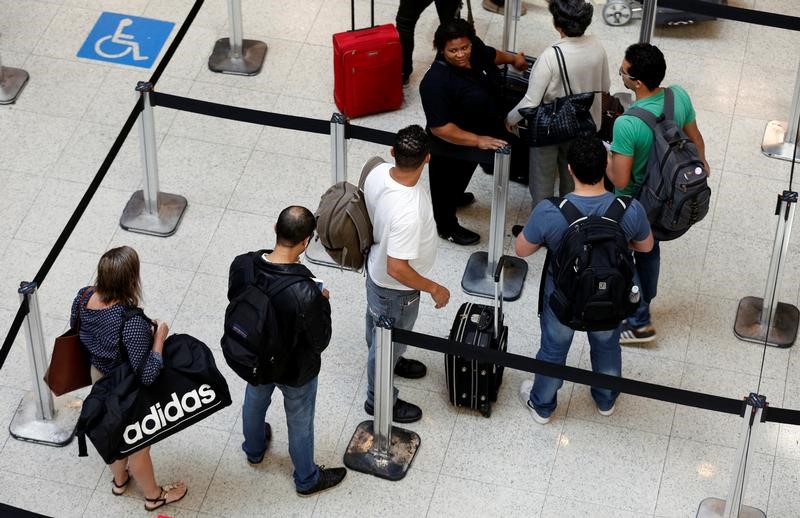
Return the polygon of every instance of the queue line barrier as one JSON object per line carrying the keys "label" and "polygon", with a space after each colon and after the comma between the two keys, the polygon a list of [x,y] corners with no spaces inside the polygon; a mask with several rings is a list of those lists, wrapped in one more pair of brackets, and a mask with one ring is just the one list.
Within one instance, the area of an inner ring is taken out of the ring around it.
{"label": "queue line barrier", "polygon": [[[377,326],[375,332],[384,336],[377,343],[387,343],[385,336],[389,333],[388,344],[394,340],[431,350],[492,362],[512,368],[561,378],[580,383],[618,389],[622,392],[679,404],[747,417],[742,442],[740,468],[735,488],[739,491],[739,506],[749,451],[749,439],[755,424],[764,421],[800,425],[800,411],[769,407],[763,395],[751,394],[742,400],[721,397],[600,374],[571,367],[556,365],[517,355],[486,350],[469,349],[458,343],[417,333],[392,329],[387,323],[385,327]],[[100,168],[44,262],[31,283],[24,283],[20,289],[21,304],[0,350],[0,370],[27,315],[36,311],[35,295],[89,204],[140,114],[145,108],[145,97],[150,107],[158,105],[228,119],[325,134],[331,134],[331,122],[233,107],[156,92],[152,90],[172,57],[204,1],[197,0],[150,79],[148,94],[137,101]],[[391,143],[392,133],[365,127],[348,125],[345,120],[346,136],[386,145]],[[475,157],[475,162],[489,163],[493,158],[492,153],[466,148],[460,156]],[[377,441],[378,448],[393,446],[392,441]],[[378,406],[388,404],[385,400],[380,403],[376,392],[376,418],[379,414]],[[388,378],[382,382],[391,386],[392,369],[388,369]],[[391,354],[376,355],[376,360],[391,358]],[[34,376],[40,380],[43,369],[38,372],[34,364]],[[391,413],[390,407],[381,420],[383,425]],[[671,5],[678,0],[663,0],[665,5]],[[42,412],[36,412],[36,419],[42,419]],[[40,350],[32,356],[44,357]],[[794,24],[799,19],[788,17]],[[43,343],[31,347],[45,347]],[[37,440],[31,438],[17,437],[26,440]],[[33,320],[41,321],[37,314]],[[47,396],[53,401],[49,390]]]}

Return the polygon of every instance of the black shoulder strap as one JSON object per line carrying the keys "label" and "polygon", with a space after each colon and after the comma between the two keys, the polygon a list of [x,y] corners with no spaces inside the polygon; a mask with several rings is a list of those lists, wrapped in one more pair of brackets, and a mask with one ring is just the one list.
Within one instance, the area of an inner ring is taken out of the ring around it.
{"label": "black shoulder strap", "polygon": [[633,107],[635,108],[630,108],[623,113],[625,115],[629,115],[638,118],[647,124],[650,129],[654,131],[659,120],[654,114],[649,111],[639,107]]}
{"label": "black shoulder strap", "polygon": [[268,284],[265,292],[267,296],[271,298],[290,286],[309,278],[305,276],[287,274],[274,281],[273,281]]}
{"label": "black shoulder strap", "polygon": [[546,279],[550,265],[552,252],[548,248],[541,275],[539,291],[538,304],[538,315],[540,319],[543,311],[545,287]]}
{"label": "black shoulder strap", "polygon": [[624,214],[631,202],[631,196],[619,196],[611,204],[606,211],[603,217],[614,221],[617,223],[621,224]]}
{"label": "black shoulder strap", "polygon": [[586,216],[566,198],[555,198],[551,200],[560,200],[557,204],[553,201],[559,209],[567,222],[568,226],[573,225],[578,220]]}
{"label": "black shoulder strap", "polygon": [[675,115],[674,112],[674,94],[672,90],[668,87],[664,87],[664,101],[663,116],[665,120],[674,120]]}
{"label": "black shoulder strap", "polygon": [[[150,319],[148,319],[141,308],[134,306],[123,306],[122,319],[119,331],[119,341],[120,353],[123,361],[130,364],[130,360],[123,339],[123,333],[125,325],[129,320],[138,315],[142,317],[145,321],[150,322]],[[146,359],[146,357],[136,370],[135,375],[138,380],[140,378]]]}

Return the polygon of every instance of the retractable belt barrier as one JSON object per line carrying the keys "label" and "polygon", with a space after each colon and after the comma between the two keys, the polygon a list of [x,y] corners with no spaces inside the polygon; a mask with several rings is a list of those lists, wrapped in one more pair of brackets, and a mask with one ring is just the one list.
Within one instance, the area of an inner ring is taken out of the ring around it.
{"label": "retractable belt barrier", "polygon": [[[713,395],[594,372],[579,368],[555,364],[516,354],[489,349],[472,347],[459,342],[411,331],[393,328],[393,341],[419,348],[504,366],[516,370],[558,378],[584,385],[601,387],[632,395],[723,413],[743,416],[746,405],[746,400]],[[766,421],[779,423],[800,425],[800,411],[768,407],[765,412]]]}
{"label": "retractable belt barrier", "polygon": [[663,7],[736,21],[765,26],[796,31],[800,31],[800,17],[768,12],[722,4],[710,3],[697,0],[658,0],[659,7]]}
{"label": "retractable belt barrier", "polygon": [[[96,174],[33,280],[37,287],[41,287],[45,279],[98,189],[137,120],[139,114],[142,110],[142,103],[141,98],[134,106]],[[157,83],[176,51],[203,4],[205,0],[196,0],[194,4],[170,45],[150,78],[149,82],[153,84]],[[12,322],[8,332],[0,349],[0,368],[1,370],[19,331],[28,312],[27,303],[23,300]]]}

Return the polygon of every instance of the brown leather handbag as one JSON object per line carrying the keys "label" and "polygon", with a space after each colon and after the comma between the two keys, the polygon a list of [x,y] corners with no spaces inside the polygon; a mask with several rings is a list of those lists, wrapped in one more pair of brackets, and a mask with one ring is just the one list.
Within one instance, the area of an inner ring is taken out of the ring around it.
{"label": "brown leather handbag", "polygon": [[81,342],[79,337],[80,317],[80,311],[92,290],[86,289],[79,302],[75,325],[62,335],[56,338],[49,366],[44,376],[44,380],[56,397],[66,393],[91,385],[90,363],[88,353],[85,347]]}

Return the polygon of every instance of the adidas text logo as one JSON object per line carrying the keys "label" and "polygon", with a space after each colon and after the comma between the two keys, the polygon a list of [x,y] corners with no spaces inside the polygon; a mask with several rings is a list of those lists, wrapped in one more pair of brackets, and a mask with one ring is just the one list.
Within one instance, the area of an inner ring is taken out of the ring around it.
{"label": "adidas text logo", "polygon": [[216,400],[216,394],[209,384],[203,384],[198,389],[185,393],[180,399],[176,393],[171,393],[171,401],[165,404],[163,408],[157,403],[150,407],[150,413],[140,421],[130,425],[125,428],[123,435],[124,440],[127,444],[132,445],[140,441],[146,436],[154,434],[170,423],[180,420],[188,413],[192,413]]}

